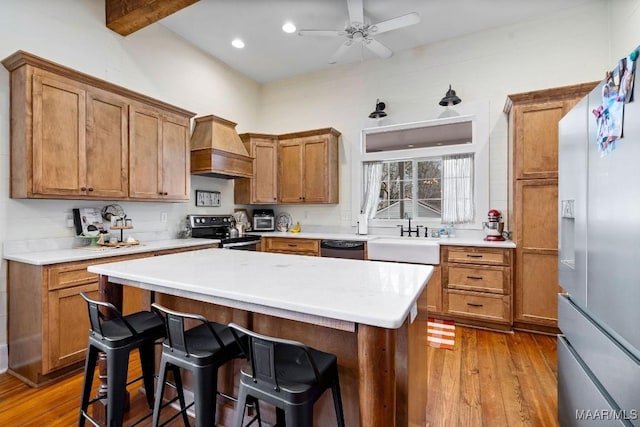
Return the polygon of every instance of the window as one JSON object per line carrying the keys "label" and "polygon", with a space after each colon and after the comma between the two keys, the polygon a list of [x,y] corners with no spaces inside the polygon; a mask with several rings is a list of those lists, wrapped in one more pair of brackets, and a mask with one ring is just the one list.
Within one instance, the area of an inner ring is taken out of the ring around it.
{"label": "window", "polygon": [[[371,219],[400,219],[405,218],[437,220],[444,222],[463,223],[472,222],[474,218],[473,213],[473,152],[432,158],[380,162],[381,171],[380,176],[371,178],[380,182],[373,182],[368,191],[379,191],[377,201],[373,194],[369,202],[375,204],[368,212]],[[376,164],[365,164],[365,172]],[[367,182],[366,176],[363,182]]]}
{"label": "window", "polygon": [[476,134],[476,122],[473,116],[460,116],[452,118],[432,120],[425,122],[388,126],[363,130],[358,181],[360,185],[357,191],[361,195],[358,211],[368,215],[372,226],[396,226],[400,220],[408,217],[430,226],[443,223],[467,224],[471,228],[480,226],[480,220],[476,219],[475,212],[488,208],[488,157],[485,149],[488,138],[479,143],[473,138]]}
{"label": "window", "polygon": [[382,163],[382,174],[380,184],[379,202],[375,209],[374,219],[399,219],[408,216],[412,218],[440,218],[442,203],[441,185],[442,181],[442,161],[438,158],[426,159],[404,161],[386,161]]}

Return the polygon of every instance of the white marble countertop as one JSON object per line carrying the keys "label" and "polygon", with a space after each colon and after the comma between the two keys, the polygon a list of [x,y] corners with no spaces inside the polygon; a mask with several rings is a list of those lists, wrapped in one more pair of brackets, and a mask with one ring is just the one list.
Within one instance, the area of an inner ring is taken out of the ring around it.
{"label": "white marble countertop", "polygon": [[35,265],[45,265],[84,260],[156,251],[183,248],[208,244],[219,243],[221,240],[205,239],[171,239],[143,242],[139,245],[115,248],[105,247],[100,247],[94,248],[87,246],[76,248],[49,249],[37,251],[33,250],[9,252],[5,250],[4,259],[14,261]]}
{"label": "white marble countertop", "polygon": [[433,272],[432,266],[315,257],[257,252],[210,249],[135,260],[89,266],[91,272],[109,276],[110,281],[207,302],[304,321],[304,316],[390,328],[399,328],[416,305],[417,299],[422,292]]}
{"label": "white marble countertop", "polygon": [[472,233],[468,236],[433,238],[415,237],[401,237],[396,234],[392,235],[373,234],[359,235],[347,233],[323,232],[301,232],[297,233],[285,232],[262,232],[258,233],[250,232],[250,234],[256,234],[265,237],[301,238],[314,239],[331,239],[338,240],[369,241],[377,238],[386,237],[396,237],[399,239],[418,239],[434,241],[441,245],[452,245],[505,248],[515,248],[516,246],[514,242],[510,240],[502,241],[486,241]]}
{"label": "white marble countertop", "polygon": [[[46,265],[67,262],[102,258],[106,257],[194,246],[220,242],[219,240],[209,239],[197,239],[168,239],[145,241],[136,246],[115,248],[92,248],[86,247],[72,248],[66,247],[60,248],[37,241],[31,241],[24,245],[12,245],[14,249],[8,250],[5,241],[4,259],[35,265]],[[475,246],[505,248],[515,248],[515,243],[511,241],[493,242],[488,242],[474,234],[450,238],[399,237],[395,235],[385,235],[377,234],[357,235],[349,233],[315,231],[298,233],[282,232],[249,232],[266,237],[275,237],[321,239],[348,240],[368,241],[382,237],[398,237],[398,239],[423,239],[436,242],[441,245]],[[20,250],[15,250],[16,246],[20,246]]]}

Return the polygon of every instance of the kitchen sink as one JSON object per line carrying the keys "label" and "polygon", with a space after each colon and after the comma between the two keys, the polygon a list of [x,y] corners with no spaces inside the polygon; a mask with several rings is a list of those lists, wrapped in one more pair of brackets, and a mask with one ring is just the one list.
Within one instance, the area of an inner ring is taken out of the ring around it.
{"label": "kitchen sink", "polygon": [[373,260],[401,262],[434,265],[439,264],[440,253],[438,241],[423,238],[405,237],[379,237],[371,239],[367,243],[367,247],[368,259]]}

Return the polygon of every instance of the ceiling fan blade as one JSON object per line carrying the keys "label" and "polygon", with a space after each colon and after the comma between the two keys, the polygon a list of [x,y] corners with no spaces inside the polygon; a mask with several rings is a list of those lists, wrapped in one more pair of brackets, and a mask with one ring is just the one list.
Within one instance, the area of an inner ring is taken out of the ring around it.
{"label": "ceiling fan blade", "polygon": [[350,22],[351,24],[356,23],[364,24],[363,7],[363,0],[347,0],[348,11],[349,15]]}
{"label": "ceiling fan blade", "polygon": [[332,56],[329,60],[330,65],[331,64],[335,64],[340,57],[345,54],[348,49],[352,46],[353,42],[353,40],[349,39],[342,44]]}
{"label": "ceiling fan blade", "polygon": [[369,34],[378,34],[390,31],[404,27],[416,24],[420,22],[420,17],[418,13],[415,12],[404,15],[374,24],[369,27]]}
{"label": "ceiling fan blade", "polygon": [[381,43],[374,39],[369,38],[364,40],[363,41],[363,45],[371,51],[380,57],[384,59],[391,57],[394,54],[391,50]]}
{"label": "ceiling fan blade", "polygon": [[346,32],[342,30],[300,30],[297,35],[304,36],[308,36],[329,37],[338,37],[346,35]]}

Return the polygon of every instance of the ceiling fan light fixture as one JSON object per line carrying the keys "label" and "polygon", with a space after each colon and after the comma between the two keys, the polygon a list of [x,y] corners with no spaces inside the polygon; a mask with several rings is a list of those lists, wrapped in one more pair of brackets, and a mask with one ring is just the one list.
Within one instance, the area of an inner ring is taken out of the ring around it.
{"label": "ceiling fan light fixture", "polygon": [[450,84],[445,96],[440,100],[439,105],[443,106],[456,105],[462,102],[462,101],[456,94],[455,90],[452,89]]}
{"label": "ceiling fan light fixture", "polygon": [[295,25],[291,22],[285,22],[282,27],[282,29],[285,33],[292,34],[290,33],[295,33],[297,29]]}
{"label": "ceiling fan light fixture", "polygon": [[368,117],[372,119],[380,119],[387,116],[387,113],[384,112],[385,107],[386,109],[386,104],[378,99],[377,98],[376,103],[375,111],[372,112]]}

